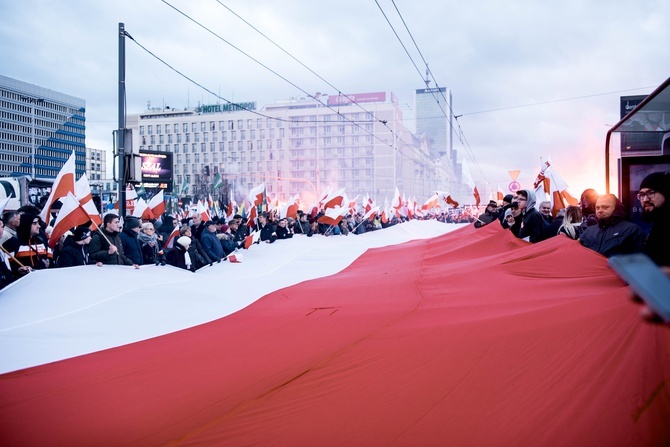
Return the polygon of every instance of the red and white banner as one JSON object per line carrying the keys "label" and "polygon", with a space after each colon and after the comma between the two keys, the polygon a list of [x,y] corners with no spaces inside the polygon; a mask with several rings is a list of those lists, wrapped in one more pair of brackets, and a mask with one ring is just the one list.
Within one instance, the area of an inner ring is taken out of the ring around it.
{"label": "red and white banner", "polygon": [[73,151],[68,159],[59,172],[54,182],[49,196],[40,214],[40,218],[49,226],[51,219],[50,211],[54,202],[70,193],[74,195],[76,191],[75,186],[75,152]]}
{"label": "red and white banner", "polygon": [[[670,396],[665,389],[670,372],[670,330],[643,322],[624,282],[609,268],[605,258],[562,236],[529,245],[495,224],[475,230],[471,225],[446,235],[394,245],[383,244],[382,239],[444,223],[419,221],[352,237],[314,237],[261,245],[244,253],[243,264],[216,264],[195,274],[167,266],[144,266],[139,270],[121,266],[79,267],[35,272],[4,290],[0,306],[0,364],[61,351],[70,354],[23,369],[5,369],[0,381],[0,444],[15,446],[56,445],[429,445],[447,443],[455,445],[662,446],[670,441]],[[118,336],[116,347],[82,355],[79,348]],[[148,331],[153,326],[167,327],[179,316],[192,324],[159,336]],[[235,306],[235,299],[254,288],[258,301]],[[518,293],[519,277],[530,289],[543,291],[531,296]],[[221,284],[240,284],[236,291],[222,299]],[[315,270],[320,275],[307,281],[296,273]],[[143,333],[143,341],[133,342],[129,332]],[[335,269],[343,256],[360,253]],[[333,266],[331,273],[319,270],[321,262]],[[210,313],[198,320],[198,313],[206,306]],[[222,318],[221,307],[234,308]]]}
{"label": "red and white banner", "polygon": [[71,229],[78,226],[86,223],[90,220],[87,212],[81,207],[74,194],[69,193],[63,198],[61,198],[62,206],[56,219],[48,243],[53,250],[61,236]]}

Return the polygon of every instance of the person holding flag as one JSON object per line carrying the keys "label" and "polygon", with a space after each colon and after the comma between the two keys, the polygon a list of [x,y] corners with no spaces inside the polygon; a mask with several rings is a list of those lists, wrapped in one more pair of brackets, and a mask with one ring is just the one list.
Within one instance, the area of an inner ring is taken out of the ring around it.
{"label": "person holding flag", "polygon": [[89,248],[90,258],[95,261],[108,265],[127,265],[139,269],[139,265],[134,263],[124,254],[122,242],[120,238],[120,223],[119,216],[113,213],[109,213],[104,216],[103,221],[103,227],[100,227],[93,235]]}

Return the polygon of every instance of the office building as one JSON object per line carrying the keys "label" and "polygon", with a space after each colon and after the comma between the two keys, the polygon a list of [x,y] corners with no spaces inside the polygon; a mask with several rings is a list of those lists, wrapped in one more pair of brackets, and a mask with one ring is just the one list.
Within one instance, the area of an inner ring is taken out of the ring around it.
{"label": "office building", "polygon": [[28,176],[33,180],[53,180],[74,150],[76,157],[76,172],[78,177],[84,173],[86,164],[85,129],[85,100],[0,75],[0,176]]}
{"label": "office building", "polygon": [[[150,151],[165,151],[174,153],[174,184],[179,193],[185,180],[189,195],[202,197],[210,193],[216,173],[224,177],[226,188],[239,201],[252,188],[264,182],[269,195],[285,200],[298,193],[307,202],[329,188],[333,190],[344,188],[350,198],[367,194],[380,203],[393,197],[396,186],[408,196],[424,198],[434,194],[438,165],[430,156],[427,144],[422,144],[402,123],[402,113],[393,95],[389,101],[385,92],[334,96],[323,95],[280,101],[256,111],[256,103],[202,105],[194,109],[180,110],[167,108],[153,109],[127,116],[127,125],[132,131],[133,148]],[[214,193],[227,200],[226,194],[219,190]]]}

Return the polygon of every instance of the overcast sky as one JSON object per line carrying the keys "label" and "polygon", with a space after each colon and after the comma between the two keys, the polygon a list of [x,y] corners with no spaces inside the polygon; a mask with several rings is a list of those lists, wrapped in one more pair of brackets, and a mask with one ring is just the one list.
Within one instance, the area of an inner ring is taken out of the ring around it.
{"label": "overcast sky", "polygon": [[[111,131],[118,127],[118,22],[124,22],[127,31],[142,45],[186,75],[230,101],[257,101],[258,107],[282,99],[318,92],[331,94],[394,91],[409,118],[413,115],[414,90],[423,87],[424,65],[396,10],[396,6],[439,85],[452,89],[453,105],[469,149],[456,140],[455,147],[470,163],[474,178],[507,188],[510,170],[521,170],[520,182],[527,187],[539,170],[541,158],[549,157],[576,195],[589,185],[604,191],[604,147],[606,130],[619,120],[619,96],[648,94],[670,76],[670,0],[651,0],[638,2],[616,0],[512,1],[477,0],[467,1],[395,0],[321,0],[172,0],[168,2],[219,35],[219,39],[159,0],[0,0],[0,58],[3,75],[86,99],[87,146],[111,150]],[[146,109],[149,100],[152,106],[184,107],[217,102],[215,97],[170,70],[130,40],[126,40],[127,112],[136,113]],[[231,9],[328,82],[319,79],[232,14]],[[281,75],[288,83],[221,40],[229,42]],[[380,5],[420,70],[415,68],[380,9]]]}

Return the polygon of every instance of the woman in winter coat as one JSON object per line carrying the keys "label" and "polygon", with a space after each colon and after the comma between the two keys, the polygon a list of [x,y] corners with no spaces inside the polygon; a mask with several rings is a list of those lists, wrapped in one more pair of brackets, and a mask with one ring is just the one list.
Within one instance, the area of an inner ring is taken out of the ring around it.
{"label": "woman in winter coat", "polygon": [[138,239],[141,245],[142,256],[144,265],[145,264],[165,265],[166,263],[162,246],[161,241],[159,241],[154,227],[151,222],[146,222],[142,224]]}

